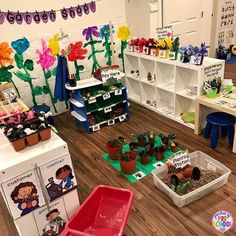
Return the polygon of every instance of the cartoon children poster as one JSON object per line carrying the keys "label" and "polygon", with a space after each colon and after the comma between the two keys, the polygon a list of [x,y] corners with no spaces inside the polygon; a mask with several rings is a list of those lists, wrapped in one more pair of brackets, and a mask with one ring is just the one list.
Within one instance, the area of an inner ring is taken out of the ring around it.
{"label": "cartoon children poster", "polygon": [[77,184],[72,165],[71,159],[69,154],[64,156],[47,163],[40,167],[41,172],[43,177],[46,188],[51,201],[76,188]]}
{"label": "cartoon children poster", "polygon": [[9,207],[11,212],[14,219],[16,219],[25,215],[33,211],[41,206],[45,205],[45,203],[41,189],[37,178],[34,169],[23,174],[9,180],[1,184]]}
{"label": "cartoon children poster", "polygon": [[55,201],[49,204],[49,206],[45,206],[40,208],[35,211],[34,212],[34,216],[38,231],[40,236],[54,236],[58,235],[63,231],[68,220],[63,198],[60,199]]}

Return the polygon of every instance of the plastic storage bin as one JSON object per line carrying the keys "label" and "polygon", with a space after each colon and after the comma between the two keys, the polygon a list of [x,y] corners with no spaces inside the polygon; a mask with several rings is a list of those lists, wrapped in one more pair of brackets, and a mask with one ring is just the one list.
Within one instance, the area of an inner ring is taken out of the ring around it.
{"label": "plastic storage bin", "polygon": [[167,186],[165,184],[162,180],[167,174],[167,169],[166,165],[152,171],[155,186],[159,189],[166,193],[172,200],[177,207],[182,207],[201,198],[206,195],[214,191],[222,186],[227,183],[231,170],[209,156],[204,153],[200,151],[195,151],[197,152],[190,153],[191,166],[196,166],[202,169],[209,170],[216,172],[221,174],[221,176],[213,181],[185,195],[181,196],[176,193]]}
{"label": "plastic storage bin", "polygon": [[131,191],[124,189],[101,185],[97,186],[77,211],[72,217],[66,226],[65,230],[59,236],[101,236],[122,236],[126,224],[133,199],[133,194]]}

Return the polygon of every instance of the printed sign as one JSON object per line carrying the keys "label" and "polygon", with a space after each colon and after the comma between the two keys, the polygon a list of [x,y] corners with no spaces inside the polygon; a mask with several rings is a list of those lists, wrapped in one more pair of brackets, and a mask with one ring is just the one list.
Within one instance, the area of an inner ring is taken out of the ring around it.
{"label": "printed sign", "polygon": [[217,211],[219,212],[215,213],[212,219],[212,224],[215,229],[222,233],[224,233],[232,228],[233,224],[233,218],[232,214],[226,211],[222,210],[223,211]]}
{"label": "printed sign", "polygon": [[104,70],[101,71],[101,75],[103,84],[104,86],[120,83],[121,81],[121,72],[120,72],[118,67],[114,67],[116,68],[111,68]]}
{"label": "printed sign", "polygon": [[173,30],[172,31],[172,26],[165,26],[167,27],[157,28],[157,37],[158,41],[160,39],[168,38],[172,38]]}
{"label": "printed sign", "polygon": [[106,93],[104,94],[103,95],[103,100],[107,100],[108,99],[111,97],[110,93]]}
{"label": "printed sign", "polygon": [[142,171],[138,171],[140,172],[136,172],[135,174],[132,175],[138,180],[139,180],[146,176]]}
{"label": "printed sign", "polygon": [[68,220],[68,218],[63,198],[60,199],[55,201],[49,204],[49,207],[45,206],[38,209],[33,213],[39,234],[41,236],[59,235],[64,229],[66,224]]}
{"label": "printed sign", "polygon": [[51,201],[61,196],[70,191],[71,191],[77,187],[77,183],[75,178],[71,160],[70,155],[68,154],[45,164],[39,167],[43,178],[44,183]]}
{"label": "printed sign", "polygon": [[126,119],[126,115],[123,115],[119,116],[119,118],[120,122],[124,121]]}
{"label": "printed sign", "polygon": [[164,163],[160,161],[157,162],[152,165],[156,168],[159,168],[164,165]]}
{"label": "printed sign", "polygon": [[108,107],[104,108],[104,113],[108,113],[112,111],[112,107]]}
{"label": "printed sign", "polygon": [[89,104],[96,103],[96,97],[92,97],[88,99],[88,102]]}
{"label": "printed sign", "polygon": [[92,131],[94,132],[100,130],[100,125],[98,124],[93,126],[92,127]]}
{"label": "printed sign", "polygon": [[182,168],[186,166],[186,165],[190,165],[191,164],[190,160],[190,156],[189,156],[188,152],[184,151],[185,152],[180,152],[175,154],[175,155],[172,159],[172,165],[177,168]]}
{"label": "printed sign", "polygon": [[112,119],[108,121],[108,125],[110,126],[115,124],[115,121],[116,120]]}
{"label": "printed sign", "polygon": [[122,95],[122,89],[118,89],[114,91],[115,96],[120,95]]}
{"label": "printed sign", "polygon": [[35,171],[33,170],[32,170],[27,172],[9,180],[3,183],[2,184],[2,188],[12,215],[14,219],[14,220],[23,216],[33,211],[41,206],[45,205],[45,203],[38,179]]}

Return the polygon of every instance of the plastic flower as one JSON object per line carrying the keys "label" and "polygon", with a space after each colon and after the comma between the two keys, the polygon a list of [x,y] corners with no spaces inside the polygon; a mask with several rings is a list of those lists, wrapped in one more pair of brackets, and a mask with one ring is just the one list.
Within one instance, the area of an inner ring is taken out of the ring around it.
{"label": "plastic flower", "polygon": [[88,41],[91,36],[99,37],[100,35],[100,33],[98,31],[98,27],[96,26],[91,26],[93,27],[89,27],[84,29],[82,35],[83,33],[83,37],[84,35],[87,41]]}
{"label": "plastic flower", "polygon": [[87,54],[87,50],[83,48],[83,43],[80,41],[79,41],[74,44],[71,43],[69,46],[70,52],[68,55],[68,60],[71,61],[81,60],[85,59],[85,55]]}
{"label": "plastic flower", "polygon": [[165,49],[166,45],[164,40],[163,39],[159,39],[156,44],[157,48],[164,49]]}
{"label": "plastic flower", "polygon": [[[111,35],[110,32],[110,28],[109,24],[107,24],[103,26],[100,30],[100,36],[102,39],[105,38],[109,39]],[[114,27],[112,24],[112,33],[114,33],[115,32]]]}
{"label": "plastic flower", "polygon": [[51,50],[51,54],[55,56],[56,55],[60,53],[60,48],[58,40],[59,36],[60,35],[56,34],[53,36],[54,37],[50,39],[49,42],[48,48],[52,49]]}
{"label": "plastic flower", "polygon": [[172,38],[165,38],[164,41],[168,50],[169,49],[171,48],[173,43],[171,39]]}
{"label": "plastic flower", "polygon": [[128,27],[126,26],[120,26],[117,33],[119,39],[121,39],[121,41],[128,41],[126,40],[130,37],[131,33]]}
{"label": "plastic flower", "polygon": [[43,69],[48,70],[49,70],[49,69],[54,63],[56,59],[55,56],[50,55],[51,51],[51,49],[47,48],[46,42],[42,39],[41,41],[43,50],[42,53],[38,50],[36,50],[37,55],[38,53],[39,59],[37,62],[37,64],[40,64]]}
{"label": "plastic flower", "polygon": [[30,44],[27,38],[23,37],[25,38],[19,39],[17,40],[12,42],[11,44],[12,48],[17,52],[15,53],[21,54],[23,53],[29,48]]}
{"label": "plastic flower", "polygon": [[11,57],[11,53],[13,52],[12,48],[10,48],[8,43],[7,42],[3,42],[1,43],[0,44],[0,67],[4,67],[9,65],[12,64],[13,64],[13,59]]}
{"label": "plastic flower", "polygon": [[200,47],[198,48],[199,54],[203,56],[207,56],[208,55],[208,51],[207,48],[209,47],[204,44],[206,43],[201,43]]}

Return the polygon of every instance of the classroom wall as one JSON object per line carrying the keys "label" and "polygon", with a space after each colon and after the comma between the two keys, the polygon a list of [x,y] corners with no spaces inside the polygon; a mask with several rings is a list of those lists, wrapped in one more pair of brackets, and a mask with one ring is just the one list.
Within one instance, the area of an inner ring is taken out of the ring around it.
{"label": "classroom wall", "polygon": [[[44,75],[41,67],[37,63],[38,57],[36,53],[36,49],[42,50],[41,39],[44,39],[48,43],[49,39],[56,33],[60,33],[60,29],[62,28],[64,32],[69,35],[69,43],[72,42],[81,41],[85,42],[82,32],[85,27],[92,26],[101,26],[108,23],[110,19],[115,26],[126,24],[125,0],[101,0],[96,1],[97,9],[95,13],[91,13],[88,15],[83,14],[82,17],[76,17],[73,19],[63,20],[59,12],[57,12],[57,18],[55,22],[42,23],[38,24],[32,21],[30,25],[23,23],[22,25],[14,24],[10,24],[6,21],[1,25],[0,23],[0,42],[6,41],[10,43],[15,40],[23,37],[27,37],[31,45],[24,55],[25,58],[34,60],[34,71],[31,72],[31,76],[34,78],[33,82],[34,86],[42,86],[45,84],[44,79]],[[4,12],[8,10],[12,11],[16,11],[18,10],[23,12],[27,11],[31,12],[55,9],[60,9],[64,7],[69,7],[90,2],[90,0],[69,0],[65,1],[61,0],[41,0],[39,1],[19,0],[1,1],[0,9]],[[13,75],[13,79],[20,92],[22,100],[29,106],[33,106],[30,85]],[[85,59],[79,63],[85,66],[85,73],[82,74],[82,79],[91,77],[91,69],[92,65],[91,60]],[[37,96],[37,103],[40,104],[45,103],[51,106],[51,100],[48,94],[46,94]],[[58,102],[56,105],[58,112],[58,114],[65,111],[66,106],[64,102]],[[103,52],[98,58],[101,66],[105,66],[106,63]],[[48,81],[52,90],[54,94],[55,77],[51,77]],[[115,32],[116,49],[119,53],[120,44]],[[88,48],[88,56],[90,53],[90,49]],[[119,58],[115,62],[120,63]],[[57,60],[54,65],[54,68],[57,64]],[[15,64],[15,68],[11,72],[17,69]],[[52,108],[51,111],[55,111]]]}

